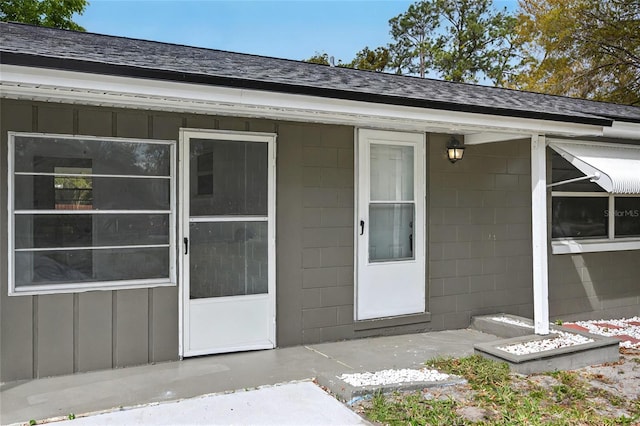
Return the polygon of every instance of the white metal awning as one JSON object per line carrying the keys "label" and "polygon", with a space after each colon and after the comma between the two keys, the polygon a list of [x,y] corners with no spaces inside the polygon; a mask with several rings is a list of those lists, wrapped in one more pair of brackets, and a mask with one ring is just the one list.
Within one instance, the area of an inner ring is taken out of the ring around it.
{"label": "white metal awning", "polygon": [[547,145],[554,150],[607,192],[614,194],[640,194],[640,145],[635,145],[583,142],[572,142],[553,140]]}

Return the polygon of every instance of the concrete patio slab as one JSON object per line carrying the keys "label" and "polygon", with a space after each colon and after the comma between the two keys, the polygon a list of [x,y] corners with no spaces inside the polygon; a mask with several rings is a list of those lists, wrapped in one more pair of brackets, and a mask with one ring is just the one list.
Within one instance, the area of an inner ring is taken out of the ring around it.
{"label": "concrete patio slab", "polygon": [[216,424],[253,425],[368,425],[369,423],[310,381],[275,386],[265,387],[255,390],[204,396],[183,400],[163,403],[99,414],[56,423],[57,426],[146,425],[162,425],[201,424],[212,425]]}
{"label": "concrete patio slab", "polygon": [[496,340],[498,337],[473,330],[448,331],[373,338],[271,350],[218,355],[192,358],[180,361],[24,381],[5,383],[0,386],[0,425],[65,416],[71,413],[79,414],[190,398],[208,394],[256,388],[262,386],[311,379],[323,373],[337,374],[395,368],[413,368],[436,356],[463,356],[473,354],[473,344]]}

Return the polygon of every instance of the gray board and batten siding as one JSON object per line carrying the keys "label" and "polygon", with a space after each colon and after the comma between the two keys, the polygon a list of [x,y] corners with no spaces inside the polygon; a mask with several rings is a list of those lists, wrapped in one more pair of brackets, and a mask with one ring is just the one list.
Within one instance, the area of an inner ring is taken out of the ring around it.
{"label": "gray board and batten siding", "polygon": [[[468,327],[472,315],[502,312],[532,316],[530,142],[526,140],[477,146],[468,149],[464,160],[452,166],[445,158],[446,135],[430,134],[427,139],[427,314],[387,321],[354,323],[354,127],[53,104],[2,99],[0,105],[0,169],[3,183],[7,175],[7,132],[11,131],[177,140],[180,127],[277,133],[277,293],[277,343],[279,347],[376,335]],[[178,288],[172,287],[32,296],[7,296],[7,244],[0,245],[0,310],[1,382],[144,364],[178,359]],[[550,316],[564,319],[638,314],[640,303],[640,250],[576,255],[550,255]],[[0,235],[7,242],[7,186],[1,184]]]}

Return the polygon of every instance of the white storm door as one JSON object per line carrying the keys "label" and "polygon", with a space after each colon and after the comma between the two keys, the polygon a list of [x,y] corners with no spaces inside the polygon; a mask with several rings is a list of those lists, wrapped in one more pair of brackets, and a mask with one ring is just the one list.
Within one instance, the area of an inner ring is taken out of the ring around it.
{"label": "white storm door", "polygon": [[272,348],[276,345],[275,334],[275,135],[265,134],[182,129],[181,133],[182,153],[182,278],[182,336],[181,355],[186,356]]}
{"label": "white storm door", "polygon": [[424,150],[425,138],[422,134],[368,130],[362,129],[358,131],[358,155],[357,252],[356,319],[361,320],[419,313],[425,312],[425,193]]}

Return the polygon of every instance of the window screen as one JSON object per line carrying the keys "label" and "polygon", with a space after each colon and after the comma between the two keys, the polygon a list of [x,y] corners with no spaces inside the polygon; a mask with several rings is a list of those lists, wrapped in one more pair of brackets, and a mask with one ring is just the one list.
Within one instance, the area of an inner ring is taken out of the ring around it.
{"label": "window screen", "polygon": [[10,244],[13,254],[12,290],[34,292],[72,291],[76,289],[142,284],[151,280],[155,283],[176,283],[172,273],[173,252],[171,236],[175,229],[175,216],[172,209],[174,178],[172,165],[175,147],[172,141],[149,141],[108,138],[104,139],[15,133],[10,135],[11,169],[10,183],[11,227],[13,234]]}

